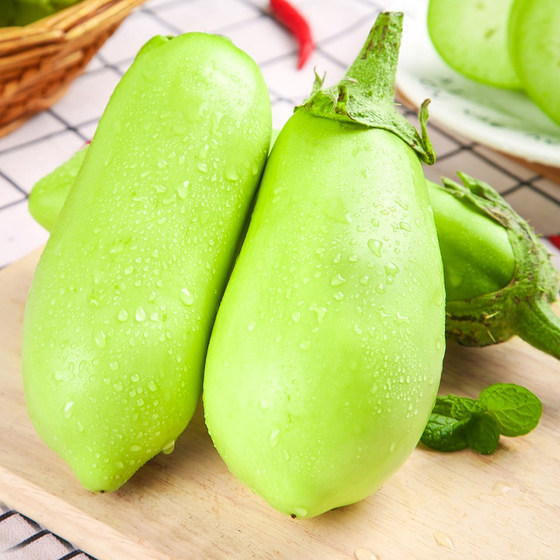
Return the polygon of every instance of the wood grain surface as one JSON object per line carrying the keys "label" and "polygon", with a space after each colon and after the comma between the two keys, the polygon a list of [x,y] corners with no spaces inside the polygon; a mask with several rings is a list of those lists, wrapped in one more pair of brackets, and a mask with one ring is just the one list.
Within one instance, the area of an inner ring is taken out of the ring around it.
{"label": "wood grain surface", "polygon": [[112,494],[95,495],[82,489],[64,462],[38,438],[26,414],[20,370],[21,328],[25,300],[38,252],[0,272],[0,500],[35,520],[100,560],[270,559],[311,560],[419,560],[430,559],[556,560],[560,559],[560,363],[517,339],[491,348],[469,349],[450,344],[447,350],[441,392],[475,396],[489,383],[512,382],[523,384],[540,397],[545,411],[537,429],[523,438],[503,438],[495,454],[483,457],[469,450],[444,455],[418,446],[403,467],[375,494],[360,503],[329,512],[315,519],[294,520],[272,510],[265,502],[234,479],[214,449],[205,428],[200,408],[171,455],[160,455],[143,467],[123,488]]}

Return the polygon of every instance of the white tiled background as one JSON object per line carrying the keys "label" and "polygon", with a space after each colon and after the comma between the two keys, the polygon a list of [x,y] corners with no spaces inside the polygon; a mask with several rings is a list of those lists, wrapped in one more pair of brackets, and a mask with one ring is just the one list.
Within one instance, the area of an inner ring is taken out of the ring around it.
{"label": "white tiled background", "polygon": [[[317,45],[309,63],[300,72],[296,69],[297,45],[289,34],[275,22],[268,12],[266,0],[149,0],[130,15],[94,58],[83,75],[77,78],[61,101],[0,141],[0,267],[8,265],[45,243],[48,234],[30,218],[27,207],[27,197],[34,183],[67,159],[93,135],[98,121],[113,89],[132,61],[139,47],[155,34],[175,34],[193,30],[225,34],[255,59],[260,66],[269,87],[275,128],[281,127],[292,112],[292,108],[309,94],[313,81],[313,68],[327,73],[327,84],[335,83],[355,57],[380,9],[394,9],[397,3],[391,0],[293,0],[310,22]],[[560,185],[552,182],[525,167],[472,142],[461,138],[432,123],[429,130],[439,161],[425,172],[428,177],[435,180],[441,175],[453,176],[460,169],[493,185],[543,235],[560,234]],[[70,548],[63,559],[84,557]],[[37,527],[33,543],[48,534]],[[0,519],[12,517],[12,513],[0,510]],[[18,558],[30,558],[20,546]],[[403,106],[403,111],[414,120],[414,113]],[[51,560],[43,555],[41,560]]]}

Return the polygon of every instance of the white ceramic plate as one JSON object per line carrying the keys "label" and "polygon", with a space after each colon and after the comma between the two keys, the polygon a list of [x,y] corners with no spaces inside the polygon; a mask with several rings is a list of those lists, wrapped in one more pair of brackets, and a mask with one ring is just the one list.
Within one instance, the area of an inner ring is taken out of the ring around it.
{"label": "white ceramic plate", "polygon": [[426,98],[431,99],[429,113],[431,118],[464,137],[502,152],[530,161],[560,168],[560,127],[550,119],[522,92],[503,90],[479,84],[464,77],[447,66],[440,58],[431,44],[426,27],[426,14],[427,0],[401,0],[399,8],[405,12],[404,27],[397,74],[397,88],[406,99],[418,106]]}

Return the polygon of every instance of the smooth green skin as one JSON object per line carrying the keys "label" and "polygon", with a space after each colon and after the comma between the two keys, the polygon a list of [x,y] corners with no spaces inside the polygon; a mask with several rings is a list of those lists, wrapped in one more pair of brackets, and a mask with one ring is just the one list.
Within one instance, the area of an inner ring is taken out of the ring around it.
{"label": "smooth green skin", "polygon": [[29,195],[28,206],[31,216],[42,226],[48,231],[52,230],[67,197],[75,181],[89,148],[86,146],[78,151],[69,159],[38,181],[33,187]]}
{"label": "smooth green skin", "polygon": [[509,89],[520,89],[522,85],[515,70],[509,53],[507,28],[510,8],[513,0],[429,0],[427,20],[428,33],[433,45],[438,53],[447,64],[460,73],[473,80],[497,87]]}
{"label": "smooth green skin", "polygon": [[507,231],[504,227],[464,199],[460,200],[446,191],[439,185],[427,180],[428,192],[438,236],[438,240],[443,262],[446,293],[447,301],[465,300],[478,296],[495,292],[505,287],[512,279],[515,269],[515,259]]}
{"label": "smooth green skin", "polygon": [[560,38],[560,3],[556,0],[515,0],[512,9],[509,24],[509,45],[513,63],[526,91],[529,96],[551,119],[560,124]]}
{"label": "smooth green skin", "polygon": [[280,512],[299,517],[313,517],[330,509],[359,501],[373,492],[403,463],[418,442],[434,403],[440,378],[444,348],[444,292],[441,260],[421,167],[417,155],[395,135],[386,131],[314,117],[301,108],[291,117],[280,134],[269,157],[250,226],[218,312],[207,355],[203,395],[206,422],[215,445],[232,472]]}
{"label": "smooth green skin", "polygon": [[[432,181],[426,180],[428,193],[436,227],[443,263],[447,301],[462,300],[497,291],[507,285],[513,276],[515,265],[515,260],[506,229],[466,200],[460,200]],[[29,210],[36,221],[50,231],[68,194],[87,151],[85,147],[56,169],[36,183],[31,192],[29,200]],[[274,136],[279,131],[272,131]]]}
{"label": "smooth green skin", "polygon": [[269,94],[257,64],[225,38],[192,32],[172,39],[157,36],[150,41],[118,84],[104,113],[79,174],[37,266],[25,311],[23,334],[23,369],[26,403],[31,418],[42,439],[68,462],[83,486],[93,491],[111,491],[119,487],[143,464],[161,450],[169,450],[190,419],[200,398],[204,359],[213,319],[232,265],[233,255],[266,159],[271,129]]}
{"label": "smooth green skin", "polygon": [[[32,187],[28,201],[29,212],[36,222],[50,232],[54,225],[75,181],[88,150],[88,145],[86,145],[67,160],[41,179]],[[275,129],[271,131],[270,150],[280,131]]]}

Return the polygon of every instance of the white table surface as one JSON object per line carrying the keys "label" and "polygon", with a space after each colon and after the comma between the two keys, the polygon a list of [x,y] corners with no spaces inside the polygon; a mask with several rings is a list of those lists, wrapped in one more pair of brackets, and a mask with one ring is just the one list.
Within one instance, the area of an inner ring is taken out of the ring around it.
{"label": "white table surface", "polygon": [[[29,215],[27,204],[28,194],[36,181],[66,160],[93,135],[98,121],[113,89],[142,44],[155,33],[167,35],[196,30],[226,35],[253,57],[260,66],[269,87],[273,113],[273,125],[279,129],[291,114],[293,106],[301,102],[311,90],[314,66],[320,73],[327,72],[327,84],[335,83],[355,57],[380,9],[396,9],[400,3],[390,0],[293,0],[310,22],[317,46],[308,64],[300,71],[296,70],[297,46],[292,37],[269,16],[266,0],[149,0],[130,15],[94,58],[83,75],[77,78],[61,101],[0,140],[0,267],[8,266],[45,243],[48,235]],[[491,184],[544,236],[560,234],[560,185],[501,155],[431,124],[429,130],[438,158],[437,164],[425,170],[428,177],[437,181],[440,175],[454,176],[456,170],[462,170]],[[0,503],[0,558],[8,560],[36,558],[42,560],[71,559],[85,560],[86,555]],[[559,252],[549,244],[556,263],[560,263]],[[413,112],[403,107],[403,111],[412,116]]]}

